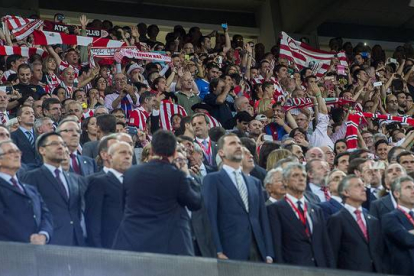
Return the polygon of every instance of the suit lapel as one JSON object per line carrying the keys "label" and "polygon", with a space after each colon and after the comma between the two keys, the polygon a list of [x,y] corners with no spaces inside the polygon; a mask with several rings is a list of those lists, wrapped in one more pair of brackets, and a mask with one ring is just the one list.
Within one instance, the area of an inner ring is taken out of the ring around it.
{"label": "suit lapel", "polygon": [[368,244],[370,239],[378,233],[374,233],[374,228],[373,224],[372,217],[371,215],[364,211],[363,210],[363,214],[366,222],[366,224],[368,235]]}
{"label": "suit lapel", "polygon": [[[297,229],[302,235],[304,237],[307,239],[308,239],[307,235],[305,231],[305,228],[302,223],[297,216],[297,215],[292,208],[285,198],[284,198],[280,200],[280,201],[283,207],[284,213],[287,221],[288,221],[293,225],[293,229]],[[307,203],[309,207],[309,202],[307,202]]]}
{"label": "suit lapel", "polygon": [[23,188],[25,192],[25,193],[22,192],[18,189],[10,184],[5,180],[2,178],[0,178],[0,185],[3,186],[8,189],[23,196],[26,196],[27,198],[26,189],[22,186],[24,185],[20,184]]}
{"label": "suit lapel", "polygon": [[336,200],[332,198],[329,202],[334,208],[338,210],[342,209],[343,206]]}
{"label": "suit lapel", "polygon": [[410,230],[414,229],[414,227],[401,210],[397,209],[396,208],[397,212],[397,215],[405,228],[408,230]]}
{"label": "suit lapel", "polygon": [[[311,233],[312,235],[315,230],[315,229],[319,223],[319,219],[316,213],[315,209],[311,203],[307,202],[307,207],[308,205],[307,211],[311,220],[312,226],[313,226],[312,229],[313,231]],[[310,232],[310,229],[309,230]]]}
{"label": "suit lapel", "polygon": [[113,173],[109,171],[106,175],[106,176],[110,183],[112,183],[117,189],[121,189],[122,188],[122,184],[118,179]]}
{"label": "suit lapel", "polygon": [[341,211],[343,212],[345,217],[348,221],[350,224],[365,242],[367,242],[363,233],[354,217],[352,216],[348,210],[344,209]]}
{"label": "suit lapel", "polygon": [[383,198],[382,202],[387,210],[390,212],[394,210],[394,206],[392,202],[391,196],[393,195],[389,194]]}
{"label": "suit lapel", "polygon": [[43,173],[42,174],[46,177],[49,182],[57,192],[61,195],[65,202],[67,202],[67,197],[64,193],[63,189],[57,186],[60,185],[60,184],[53,174],[52,174],[46,166],[42,166],[41,169]]}
{"label": "suit lapel", "polygon": [[[23,147],[27,148],[30,148],[33,152],[35,151],[31,144],[30,143],[25,133],[19,128],[17,131],[18,131],[18,135],[21,136],[22,142],[26,145]],[[34,136],[34,141],[36,141],[36,136]]]}
{"label": "suit lapel", "polygon": [[223,184],[223,185],[234,197],[243,208],[245,211],[245,206],[237,189],[235,185],[224,169],[223,168],[220,172],[221,175],[220,180]]}

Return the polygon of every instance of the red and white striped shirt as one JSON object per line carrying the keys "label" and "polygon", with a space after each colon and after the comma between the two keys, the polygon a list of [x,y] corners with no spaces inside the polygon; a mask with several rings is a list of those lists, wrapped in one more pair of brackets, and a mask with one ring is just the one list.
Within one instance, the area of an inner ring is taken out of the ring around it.
{"label": "red and white striped shirt", "polygon": [[213,116],[206,112],[205,114],[205,116],[206,114],[209,119],[209,124],[210,128],[217,127],[221,126],[220,122],[215,118]]}
{"label": "red and white striped shirt", "polygon": [[134,126],[141,130],[145,130],[146,128],[146,122],[150,115],[142,106],[139,106],[139,107],[131,111],[129,117],[129,125]]}
{"label": "red and white striped shirt", "polygon": [[174,104],[168,100],[164,100],[161,102],[160,109],[160,118],[159,122],[160,124],[160,128],[172,131],[173,129],[171,122],[171,118],[173,115],[178,114],[182,115],[183,117],[187,116],[187,114],[184,108],[180,105]]}

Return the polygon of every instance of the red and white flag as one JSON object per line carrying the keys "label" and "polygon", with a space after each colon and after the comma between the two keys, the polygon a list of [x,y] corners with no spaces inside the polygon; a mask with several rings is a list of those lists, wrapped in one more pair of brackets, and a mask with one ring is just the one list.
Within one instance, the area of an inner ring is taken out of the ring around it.
{"label": "red and white flag", "polygon": [[146,122],[148,118],[151,115],[141,106],[133,110],[129,113],[129,125],[134,126],[141,130],[145,130],[146,128]]}
{"label": "red and white flag", "polygon": [[37,54],[43,57],[47,56],[47,54],[44,50],[40,48],[30,47],[7,46],[6,46],[0,46],[0,56],[5,56],[9,55],[16,54],[20,55],[24,57],[29,57],[35,54]]}
{"label": "red and white flag", "polygon": [[172,131],[173,129],[171,122],[171,118],[173,115],[178,114],[182,115],[183,117],[187,116],[187,114],[184,108],[180,105],[174,104],[172,103],[168,100],[164,100],[161,102],[160,109],[160,117],[159,121],[160,125],[160,128]]}
{"label": "red and white flag", "polygon": [[37,30],[33,31],[34,37],[34,45],[48,45],[63,44],[72,45],[87,46],[91,44],[94,46],[105,47],[119,47],[127,45],[122,41],[112,40],[104,38],[91,37],[79,36],[61,33],[53,32],[49,32]]}
{"label": "red and white flag", "polygon": [[279,58],[285,58],[295,63],[296,67],[300,70],[304,68],[304,67],[308,67],[312,69],[317,77],[322,77],[329,68],[331,63],[331,60],[335,57],[339,59],[341,65],[348,67],[347,59],[344,52],[339,52],[337,53],[324,51],[313,48],[307,44],[295,40],[289,36],[284,32],[281,33],[280,51]]}
{"label": "red and white flag", "polygon": [[132,48],[128,47],[130,48],[123,48],[116,52],[114,56],[115,61],[119,63],[121,63],[123,57],[131,58],[133,59],[144,60],[155,61],[164,62],[168,63],[171,62],[171,57],[158,53],[150,52],[146,52],[140,51],[136,48]]}
{"label": "red and white flag", "polygon": [[34,30],[38,28],[43,24],[43,20],[34,19],[30,19],[24,18],[17,16],[13,16],[7,15],[2,18],[2,22],[7,23],[8,28],[15,37],[17,40],[21,40],[25,38],[31,34]]}
{"label": "red and white flag", "polygon": [[219,121],[211,115],[209,113],[205,113],[205,114],[209,119],[209,124],[210,128],[216,127],[220,127],[221,125]]}

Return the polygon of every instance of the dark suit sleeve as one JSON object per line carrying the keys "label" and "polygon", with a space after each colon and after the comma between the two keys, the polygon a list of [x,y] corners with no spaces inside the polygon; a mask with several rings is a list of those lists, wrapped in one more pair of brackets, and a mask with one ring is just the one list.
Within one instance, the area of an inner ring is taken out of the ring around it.
{"label": "dark suit sleeve", "polygon": [[268,206],[267,205],[267,209],[269,220],[271,233],[272,237],[273,245],[274,257],[274,261],[277,263],[284,263],[282,252],[283,241],[282,240],[282,231],[281,224],[278,213],[276,204],[272,204]]}
{"label": "dark suit sleeve", "polygon": [[52,239],[53,235],[53,217],[46,205],[46,203],[44,202],[42,197],[36,188],[32,187],[37,195],[39,199],[41,210],[41,221],[40,225],[39,232],[43,231],[48,233],[49,235],[49,241]]}
{"label": "dark suit sleeve", "polygon": [[91,181],[89,186],[85,194],[85,201],[86,205],[85,212],[85,220],[88,237],[89,245],[96,247],[102,247],[101,234],[102,210],[104,198],[104,189],[103,185],[94,179]]}
{"label": "dark suit sleeve", "polygon": [[327,267],[331,268],[335,268],[336,267],[336,263],[332,249],[326,225],[326,221],[325,220],[321,209],[319,207],[318,210],[319,216],[323,223],[322,227],[323,235],[323,249],[325,252],[326,259],[327,263]]}
{"label": "dark suit sleeve", "polygon": [[264,198],[262,191],[262,187],[259,179],[256,182],[256,187],[258,192],[259,198],[259,220],[261,224],[261,228],[263,229],[264,239],[266,246],[266,252],[267,256],[274,258],[274,253],[273,249],[271,231],[270,232],[269,218],[268,216]]}
{"label": "dark suit sleeve", "polygon": [[403,226],[396,215],[393,213],[388,213],[390,214],[385,215],[382,220],[381,219],[384,234],[391,240],[399,246],[403,247],[404,248],[414,248],[414,235],[408,232]]}
{"label": "dark suit sleeve", "polygon": [[379,206],[378,202],[379,203],[378,199],[376,200],[371,202],[370,206],[369,213],[376,218],[380,219],[379,218]]}
{"label": "dark suit sleeve", "polygon": [[191,181],[194,181],[187,177],[186,177],[184,173],[182,173],[181,180],[179,183],[178,201],[181,206],[186,206],[189,210],[194,211],[198,211],[201,207],[201,197],[200,193],[196,192],[191,186]]}
{"label": "dark suit sleeve", "polygon": [[202,193],[206,209],[207,209],[208,215],[210,222],[213,238],[216,248],[217,253],[223,252],[223,250],[220,239],[217,221],[218,203],[217,179],[216,175],[206,175],[203,180]]}
{"label": "dark suit sleeve", "polygon": [[329,218],[327,222],[327,226],[328,234],[330,239],[332,251],[333,251],[333,255],[336,261],[338,260],[338,256],[341,244],[342,228],[341,223],[341,219],[334,215]]}
{"label": "dark suit sleeve", "polygon": [[90,142],[86,142],[88,143],[85,143],[82,149],[82,155],[85,156],[92,158],[94,158],[93,153],[93,144]]}

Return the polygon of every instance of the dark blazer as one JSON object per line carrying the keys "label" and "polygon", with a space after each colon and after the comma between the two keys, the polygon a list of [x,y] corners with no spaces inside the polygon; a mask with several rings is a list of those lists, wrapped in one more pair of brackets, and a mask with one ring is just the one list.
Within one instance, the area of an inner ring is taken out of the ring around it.
{"label": "dark blazer", "polygon": [[[195,250],[196,256],[198,252],[198,254],[203,257],[217,257],[211,227],[206,208],[203,201],[200,209],[191,213],[191,223],[193,236],[196,246]],[[202,183],[199,177],[195,177],[192,187],[198,192],[201,192],[201,187]]]}
{"label": "dark blazer", "polygon": [[186,207],[193,212],[201,208],[201,195],[191,188],[191,180],[186,177],[184,173],[171,164],[163,161],[154,160],[147,163],[132,167],[124,174],[123,193],[123,200],[125,203],[124,215],[118,231],[116,235],[113,247],[115,249],[143,252],[148,252],[166,254],[189,255],[194,255],[190,225],[190,219]]}
{"label": "dark blazer", "polygon": [[304,196],[308,202],[313,203],[311,204],[317,205],[321,203],[320,199],[317,195],[313,193],[309,187],[309,185],[307,185],[306,192],[305,190]]}
{"label": "dark blazer", "polygon": [[[97,166],[95,160],[89,157],[80,155],[77,155],[78,162],[80,169],[81,174],[79,175],[86,176],[93,174],[98,171]],[[72,167],[70,167],[70,172],[74,172]]]}
{"label": "dark blazer", "polygon": [[95,159],[98,154],[98,147],[99,141],[90,141],[86,143],[85,143],[82,148],[82,155],[90,158]]}
{"label": "dark blazer", "polygon": [[376,200],[371,202],[370,210],[370,214],[377,218],[381,220],[384,215],[394,210],[395,209],[393,203],[392,204],[391,194],[389,194]]}
{"label": "dark blazer", "polygon": [[390,253],[387,257],[391,259],[390,273],[400,275],[414,275],[414,235],[408,232],[409,231],[414,229],[414,227],[401,210],[396,209],[391,212],[384,215],[381,221],[386,242]]}
{"label": "dark blazer", "polygon": [[323,211],[324,216],[326,220],[332,215],[336,213],[342,209],[343,207],[343,205],[339,202],[333,198],[332,197],[329,201],[323,202],[319,204],[319,205]]}
{"label": "dark blazer", "polygon": [[69,199],[68,201],[62,190],[58,185],[60,185],[53,174],[44,165],[39,168],[26,173],[23,177],[23,181],[36,187],[43,198],[48,208],[53,215],[54,227],[54,235],[50,242],[51,244],[62,245],[84,245],[83,235],[80,223],[81,217],[81,209],[82,205],[81,196],[81,190],[78,183],[74,181],[74,178],[70,176],[65,171],[63,174],[68,184],[69,190]]}
{"label": "dark blazer", "polygon": [[44,231],[49,234],[49,239],[53,238],[53,227],[52,216],[42,199],[36,188],[32,186],[20,183],[24,190],[24,193],[1,178],[0,179],[0,240],[5,241],[22,242],[29,243],[31,235]]}
{"label": "dark blazer", "polygon": [[382,262],[383,254],[383,239],[379,220],[363,211],[363,214],[366,222],[368,234],[368,242],[365,238],[356,221],[347,209],[343,208],[340,211],[330,217],[327,224],[328,226],[328,231],[337,266],[337,268],[351,270],[369,272],[383,272],[383,266]]}
{"label": "dark blazer", "polygon": [[248,191],[249,212],[246,211],[244,204],[236,187],[228,175],[226,171],[222,169],[218,172],[212,173],[204,177],[202,194],[203,192],[204,201],[210,220],[215,245],[217,252],[223,252],[229,259],[244,260],[248,260],[253,237],[254,237],[262,259],[265,261],[267,256],[273,256],[270,230],[264,198],[262,192],[262,187],[259,180],[250,176],[243,175]]}
{"label": "dark blazer", "polygon": [[[40,156],[37,153],[35,149],[30,143],[25,133],[24,134],[20,128],[18,128],[18,129],[10,134],[11,138],[18,148],[22,151],[21,162],[26,164],[32,168],[35,168],[41,165],[42,163]],[[36,133],[35,135],[34,133],[34,141],[36,141],[37,137]]]}
{"label": "dark blazer", "polygon": [[275,262],[303,266],[313,266],[335,268],[335,262],[330,243],[322,210],[317,206],[308,202],[308,211],[312,221],[313,228],[311,238],[306,235],[305,229],[300,221],[297,217],[289,203],[283,199],[267,207],[268,211],[273,240],[273,245],[275,252]]}
{"label": "dark blazer", "polygon": [[367,188],[366,191],[366,196],[367,200],[362,204],[362,207],[368,210],[370,209],[371,202],[375,201],[376,200],[377,200],[376,196],[372,193],[370,189]]}
{"label": "dark blazer", "polygon": [[106,174],[101,174],[91,178],[85,196],[86,207],[85,212],[85,218],[88,237],[88,243],[90,246],[97,247],[112,248],[114,237],[121,221],[123,213],[123,209],[121,204],[122,192],[122,184],[111,171]]}
{"label": "dark blazer", "polygon": [[263,182],[266,176],[267,172],[265,169],[256,164],[255,165],[253,169],[250,173],[250,175],[255,177],[259,179],[262,183],[263,185]]}

